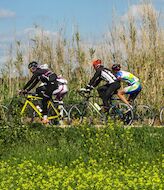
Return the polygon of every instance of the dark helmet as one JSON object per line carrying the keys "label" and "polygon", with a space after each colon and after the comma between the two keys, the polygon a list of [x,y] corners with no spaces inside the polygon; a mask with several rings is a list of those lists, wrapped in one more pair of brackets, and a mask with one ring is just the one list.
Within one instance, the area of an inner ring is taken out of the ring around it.
{"label": "dark helmet", "polygon": [[35,68],[39,67],[38,66],[38,63],[34,61],[32,62],[30,62],[28,66],[28,69]]}
{"label": "dark helmet", "polygon": [[120,64],[113,64],[112,69],[114,71],[119,71],[121,68]]}

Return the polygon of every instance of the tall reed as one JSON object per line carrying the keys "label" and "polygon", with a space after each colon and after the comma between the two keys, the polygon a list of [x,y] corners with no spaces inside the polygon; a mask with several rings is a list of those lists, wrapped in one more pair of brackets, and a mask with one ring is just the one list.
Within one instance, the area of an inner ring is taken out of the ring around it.
{"label": "tall reed", "polygon": [[91,68],[91,60],[95,58],[100,58],[104,61],[104,65],[110,68],[113,62],[120,63],[123,69],[130,71],[141,79],[143,89],[139,99],[142,102],[153,105],[157,110],[164,102],[164,80],[163,82],[164,74],[164,30],[159,23],[159,15],[154,10],[152,5],[143,3],[142,6],[142,13],[139,20],[129,14],[127,21],[117,20],[119,19],[113,20],[112,28],[106,32],[106,36],[103,38],[101,43],[90,44],[82,39],[80,32],[78,30],[72,35],[72,39],[70,40],[65,37],[63,28],[55,35],[48,35],[46,31],[42,28],[37,26],[35,29],[38,31],[32,38],[29,38],[27,42],[19,41],[9,48],[8,59],[2,72],[2,78],[0,88],[1,94],[0,101],[12,96],[16,90],[22,87],[29,77],[27,69],[27,64],[33,60],[39,61],[39,63],[47,63],[50,68],[54,69],[57,74],[61,74],[68,79],[71,92],[85,85],[93,74],[93,70]]}

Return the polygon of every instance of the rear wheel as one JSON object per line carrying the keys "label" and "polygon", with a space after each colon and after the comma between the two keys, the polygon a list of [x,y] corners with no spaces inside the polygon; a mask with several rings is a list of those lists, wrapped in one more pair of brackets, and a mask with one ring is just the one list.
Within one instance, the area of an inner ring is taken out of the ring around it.
{"label": "rear wheel", "polygon": [[160,121],[161,125],[164,125],[164,106],[160,111]]}
{"label": "rear wheel", "polygon": [[82,120],[83,120],[82,115],[82,113],[81,106],[77,104],[78,105],[73,105],[70,109],[68,114],[69,116],[69,123],[72,125],[77,125],[81,124]]}
{"label": "rear wheel", "polygon": [[134,121],[133,123],[140,126],[141,125],[147,125],[152,126],[154,123],[155,117],[154,113],[150,107],[146,105],[137,105],[135,109],[134,107]]}
{"label": "rear wheel", "polygon": [[123,122],[124,125],[130,125],[132,123],[133,119],[133,112],[131,108],[126,104],[122,103],[117,103],[119,104],[116,104],[109,109],[109,117],[114,121],[118,121]]}
{"label": "rear wheel", "polygon": [[70,124],[69,115],[69,111],[68,110],[70,109],[70,105],[68,105],[66,106],[65,104],[62,110],[62,120],[60,122],[61,125],[69,125]]}
{"label": "rear wheel", "polygon": [[56,108],[55,107],[56,111],[51,107],[48,109],[48,117],[55,117],[51,119],[49,119],[49,124],[52,125],[59,125],[60,117],[58,116],[59,110]]}

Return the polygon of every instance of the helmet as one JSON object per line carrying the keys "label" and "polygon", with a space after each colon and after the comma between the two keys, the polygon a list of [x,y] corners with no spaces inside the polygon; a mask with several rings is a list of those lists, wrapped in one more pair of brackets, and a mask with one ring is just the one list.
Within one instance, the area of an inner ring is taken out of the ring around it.
{"label": "helmet", "polygon": [[96,59],[98,60],[94,60],[92,63],[92,64],[95,69],[99,67],[102,63],[100,59]]}
{"label": "helmet", "polygon": [[40,65],[39,68],[44,69],[48,69],[48,64],[42,64],[44,65]]}
{"label": "helmet", "polygon": [[121,68],[120,64],[114,64],[113,63],[112,70],[117,71],[119,71]]}
{"label": "helmet", "polygon": [[28,69],[35,68],[39,67],[38,66],[38,63],[34,61],[32,62],[30,62],[28,66]]}

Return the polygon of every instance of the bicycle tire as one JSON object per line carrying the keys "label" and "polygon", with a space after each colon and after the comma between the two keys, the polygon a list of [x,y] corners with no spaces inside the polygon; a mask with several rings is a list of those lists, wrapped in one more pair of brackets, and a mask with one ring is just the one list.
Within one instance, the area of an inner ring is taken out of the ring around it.
{"label": "bicycle tire", "polygon": [[82,106],[79,104],[75,104],[77,105],[73,105],[70,109],[68,114],[69,116],[69,121],[70,125],[80,125],[81,124],[83,119],[82,116],[82,112],[80,107]]}
{"label": "bicycle tire", "polygon": [[[49,120],[49,124],[52,125],[64,125],[62,126],[70,124],[69,123],[69,115],[64,105],[62,112],[63,110],[62,116],[60,115],[59,117],[52,119]],[[57,112],[56,114],[54,110],[51,106],[48,110],[48,117],[52,116],[54,116],[52,115],[57,116]],[[60,114],[60,111],[57,106],[58,105],[54,104],[55,107]]]}
{"label": "bicycle tire", "polygon": [[164,106],[162,109],[161,107],[160,114],[160,121],[161,125],[163,125],[164,127]]}
{"label": "bicycle tire", "polygon": [[2,105],[0,105],[0,122],[4,122],[8,121],[8,108],[6,106]]}
{"label": "bicycle tire", "polygon": [[8,106],[7,117],[9,121],[12,121],[16,119],[20,118],[20,112],[23,106],[24,105],[19,97],[15,96],[11,99],[11,100]]}
{"label": "bicycle tire", "polygon": [[86,122],[90,125],[98,126],[98,127],[106,124],[107,122],[107,118],[105,114],[106,113],[103,113],[96,109],[92,109],[94,108],[88,106],[86,110],[85,109],[85,114],[83,116],[83,122]]}
{"label": "bicycle tire", "polygon": [[111,107],[109,110],[109,116],[112,120],[116,122],[118,121],[123,122],[124,125],[131,125],[131,124],[133,121],[134,115],[132,110],[127,104],[123,103],[119,102],[121,103],[118,103],[112,106]]}
{"label": "bicycle tire", "polygon": [[152,126],[154,123],[155,119],[155,115],[151,108],[149,106],[141,104],[137,105],[136,105],[134,109],[134,119],[133,124],[140,126],[145,125]]}
{"label": "bicycle tire", "polygon": [[25,110],[23,114],[21,115],[21,119],[20,117],[22,123],[24,124],[33,123],[34,121],[39,122],[40,122],[40,117],[38,120],[37,115],[37,113],[35,111],[32,107],[28,105]]}

